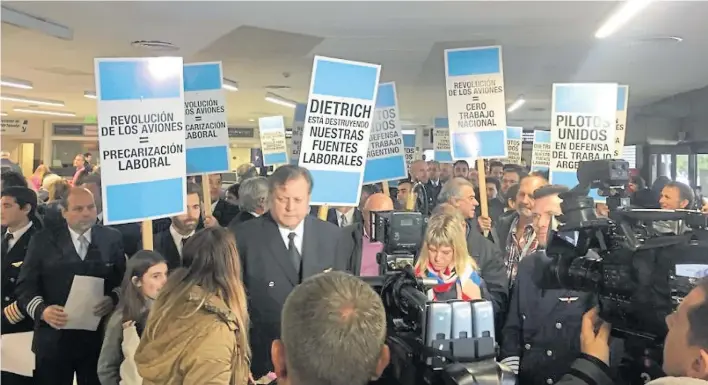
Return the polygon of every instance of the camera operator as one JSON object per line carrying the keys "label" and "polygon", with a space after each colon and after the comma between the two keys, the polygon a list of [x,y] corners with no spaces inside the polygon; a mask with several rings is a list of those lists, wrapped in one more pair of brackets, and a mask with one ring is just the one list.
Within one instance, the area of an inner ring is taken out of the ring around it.
{"label": "camera operator", "polygon": [[[532,223],[538,242],[538,251],[519,261],[516,279],[512,292],[508,315],[502,331],[502,339],[500,360],[518,374],[519,384],[553,384],[567,372],[574,359],[580,351],[580,346],[577,340],[583,313],[594,305],[594,294],[562,289],[556,290],[545,290],[538,287],[532,278],[539,259],[545,257],[545,249],[548,245],[550,232],[557,227],[556,217],[562,214],[560,193],[568,191],[568,187],[557,185],[548,185],[535,190],[533,194]],[[568,241],[571,248],[575,243],[575,233],[559,235]]]}
{"label": "camera operator", "polygon": [[279,385],[363,385],[378,378],[389,363],[390,355],[386,340],[386,317],[382,300],[370,286],[357,278],[342,272],[320,273],[305,280],[290,293],[284,304],[281,319],[281,339],[274,341],[271,350],[272,361]]}
{"label": "camera operator", "polygon": [[[668,332],[664,342],[663,359],[663,371],[669,376],[650,381],[650,385],[708,385],[708,279],[704,276],[683,300],[675,312],[666,317]],[[560,381],[558,385],[610,385],[614,383],[609,373],[609,352],[608,341],[611,326],[598,318],[596,309],[592,309],[583,316],[580,340],[582,355],[573,364],[570,370]]]}
{"label": "camera operator", "polygon": [[[694,194],[692,189],[684,183],[671,181],[662,188],[659,201],[660,208],[666,210],[693,209],[694,201]],[[683,222],[677,221],[658,221],[654,223],[654,229],[663,234],[682,234],[690,230]]]}

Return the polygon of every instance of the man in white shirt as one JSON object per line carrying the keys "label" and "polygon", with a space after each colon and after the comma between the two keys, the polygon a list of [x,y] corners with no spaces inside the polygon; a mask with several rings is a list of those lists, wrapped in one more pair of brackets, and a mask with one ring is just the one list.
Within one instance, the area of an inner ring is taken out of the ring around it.
{"label": "man in white shirt", "polygon": [[249,312],[253,321],[251,329],[252,363],[251,368],[254,378],[259,378],[271,371],[270,344],[280,336],[280,313],[284,302],[289,293],[305,278],[329,270],[340,270],[347,266],[352,250],[340,250],[340,239],[343,233],[337,226],[320,220],[309,214],[312,179],[309,170],[296,166],[286,165],[280,167],[268,178],[269,194],[269,210],[266,214],[231,228],[236,237],[239,254],[242,261],[244,283],[249,294]]}

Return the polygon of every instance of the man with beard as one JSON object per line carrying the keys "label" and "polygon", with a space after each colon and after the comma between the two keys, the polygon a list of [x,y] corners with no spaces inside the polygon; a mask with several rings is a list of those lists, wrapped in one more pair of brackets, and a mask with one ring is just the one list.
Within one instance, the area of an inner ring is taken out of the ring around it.
{"label": "man with beard", "polygon": [[[182,250],[184,245],[190,237],[194,234],[197,227],[202,210],[202,204],[201,189],[199,185],[192,183],[188,183],[187,188],[186,213],[171,218],[171,224],[169,228],[155,234],[153,244],[153,250],[159,252],[166,260],[168,265],[169,271],[184,266],[184,262],[182,258]],[[212,216],[207,216],[204,221],[204,226],[208,227],[219,226],[218,221]]]}
{"label": "man with beard", "polygon": [[[97,363],[102,343],[102,334],[98,324],[91,331],[91,321],[78,319],[87,310],[97,317],[103,317],[111,313],[117,303],[126,263],[120,232],[97,224],[97,215],[94,197],[87,189],[74,187],[62,200],[62,213],[66,223],[61,226],[45,229],[35,234],[30,241],[24,262],[21,267],[17,288],[18,304],[35,322],[32,346],[36,359],[34,383],[41,385],[72,385],[75,374],[79,385],[98,384]],[[64,308],[70,292],[80,277],[101,280],[101,292],[90,294],[102,296],[99,302],[82,302],[79,306],[91,306],[76,313]]]}

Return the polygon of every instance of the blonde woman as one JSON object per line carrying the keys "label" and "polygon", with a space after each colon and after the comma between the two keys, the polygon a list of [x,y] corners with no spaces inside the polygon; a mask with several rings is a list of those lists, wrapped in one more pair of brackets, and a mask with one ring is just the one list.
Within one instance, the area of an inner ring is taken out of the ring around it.
{"label": "blonde woman", "polygon": [[435,278],[439,284],[428,291],[429,300],[442,301],[456,299],[471,301],[483,298],[483,282],[478,273],[478,268],[475,261],[468,253],[465,234],[465,222],[462,216],[457,210],[443,210],[429,219],[426,232],[418,261],[416,265],[416,275],[420,277]]}
{"label": "blonde woman", "polygon": [[177,269],[169,278],[152,307],[135,358],[136,365],[145,385],[246,385],[249,379],[250,348],[248,338],[249,317],[247,311],[247,298],[241,278],[241,268],[234,238],[228,230],[217,226],[197,232],[184,246],[183,253],[186,268]]}
{"label": "blonde woman", "polygon": [[45,176],[50,172],[49,167],[41,163],[36,169],[31,177],[29,178],[30,186],[33,190],[38,191],[42,186],[43,181]]}

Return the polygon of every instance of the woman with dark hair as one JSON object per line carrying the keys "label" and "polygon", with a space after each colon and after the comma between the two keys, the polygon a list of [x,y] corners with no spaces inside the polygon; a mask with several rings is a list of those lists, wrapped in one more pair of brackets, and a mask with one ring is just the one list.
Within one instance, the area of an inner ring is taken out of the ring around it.
{"label": "woman with dark hair", "polygon": [[168,268],[165,260],[158,252],[142,250],[136,253],[127,263],[126,271],[121,288],[121,297],[116,310],[107,324],[104,340],[98,363],[98,376],[102,385],[141,385],[142,381],[135,366],[134,357],[147,317],[151,305],[166,282]]}
{"label": "woman with dark hair", "polygon": [[249,379],[250,349],[248,338],[249,318],[247,311],[247,297],[241,277],[241,267],[234,237],[228,230],[220,227],[203,229],[188,239],[183,249],[184,267],[176,270],[172,273],[160,296],[151,309],[146,328],[135,356],[136,363],[145,385],[179,384],[184,385],[246,385]]}

